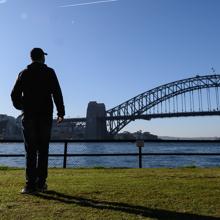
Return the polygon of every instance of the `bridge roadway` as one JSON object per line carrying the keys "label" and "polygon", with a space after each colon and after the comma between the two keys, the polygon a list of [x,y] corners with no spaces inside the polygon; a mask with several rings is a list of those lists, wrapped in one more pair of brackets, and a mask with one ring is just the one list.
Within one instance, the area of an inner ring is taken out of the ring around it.
{"label": "bridge roadway", "polygon": [[[139,115],[121,116],[110,116],[102,118],[99,119],[112,120],[134,120],[139,119],[150,120],[154,118],[167,118],[178,117],[182,117],[201,116],[220,116],[220,111],[202,111],[198,112],[186,112],[168,113],[158,113],[143,115]],[[63,121],[67,122],[86,122],[86,117],[82,118],[68,118]]]}
{"label": "bridge roadway", "polygon": [[64,122],[73,122],[71,123],[78,122],[86,122],[86,117],[82,118],[66,118],[65,117]]}

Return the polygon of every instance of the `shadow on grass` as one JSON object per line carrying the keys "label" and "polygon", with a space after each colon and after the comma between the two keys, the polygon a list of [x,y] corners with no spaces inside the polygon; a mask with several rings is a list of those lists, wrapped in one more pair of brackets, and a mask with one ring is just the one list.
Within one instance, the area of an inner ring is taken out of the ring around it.
{"label": "shadow on grass", "polygon": [[116,202],[100,201],[81,197],[75,196],[67,195],[54,191],[47,191],[47,192],[34,195],[36,196],[44,199],[57,201],[68,204],[78,204],[76,205],[87,207],[99,209],[103,209],[115,211],[118,211],[145,217],[156,218],[159,220],[220,220],[220,218],[218,217],[205,216],[193,214],[181,213],[176,212],[157,209],[148,208],[143,206],[137,206],[124,203]]}

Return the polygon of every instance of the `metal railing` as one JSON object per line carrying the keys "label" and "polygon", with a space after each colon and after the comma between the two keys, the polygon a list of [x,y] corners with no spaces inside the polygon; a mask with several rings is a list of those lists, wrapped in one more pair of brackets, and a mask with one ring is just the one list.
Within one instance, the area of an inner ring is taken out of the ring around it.
{"label": "metal railing", "polygon": [[[144,146],[138,146],[137,141],[138,140],[82,140],[51,140],[50,143],[59,143],[63,144],[63,153],[49,153],[49,157],[59,157],[63,158],[62,167],[65,168],[67,167],[67,158],[74,157],[125,157],[129,156],[137,157],[138,159],[139,168],[142,168],[143,159],[143,156],[197,156],[216,156],[220,157],[220,152],[208,152],[210,153],[204,152],[206,153],[200,152],[167,152],[169,153],[163,152],[162,153],[150,152],[146,153],[142,151],[143,147]],[[137,152],[135,153],[68,153],[68,146],[72,143],[131,143],[135,145],[137,145]],[[145,147],[146,145],[147,147],[147,143],[151,142],[152,143],[219,143],[220,145],[220,140],[144,140]],[[0,154],[0,158],[19,157],[25,157],[25,154],[11,154],[5,153],[7,154]],[[23,140],[0,140],[0,144],[6,143],[8,144],[23,143]]]}

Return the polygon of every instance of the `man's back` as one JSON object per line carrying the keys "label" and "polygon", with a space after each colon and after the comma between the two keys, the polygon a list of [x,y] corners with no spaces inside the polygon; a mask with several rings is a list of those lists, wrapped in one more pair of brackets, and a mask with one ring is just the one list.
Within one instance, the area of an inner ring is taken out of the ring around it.
{"label": "man's back", "polygon": [[12,99],[15,107],[24,111],[25,116],[48,116],[52,115],[53,109],[52,94],[58,110],[58,114],[63,115],[64,113],[64,109],[62,95],[58,81],[54,70],[48,67],[44,64],[37,62],[33,62],[32,64],[28,65],[27,69],[24,70],[20,73],[15,86],[12,92]]}

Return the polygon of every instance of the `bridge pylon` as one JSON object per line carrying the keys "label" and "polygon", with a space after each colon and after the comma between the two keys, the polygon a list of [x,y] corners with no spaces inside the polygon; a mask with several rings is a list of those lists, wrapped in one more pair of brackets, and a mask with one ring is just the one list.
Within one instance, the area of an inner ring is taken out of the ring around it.
{"label": "bridge pylon", "polygon": [[108,138],[108,134],[107,130],[105,116],[106,118],[106,113],[105,104],[103,103],[98,103],[94,101],[92,101],[88,103],[86,121],[86,136],[85,134],[86,139],[104,139]]}

